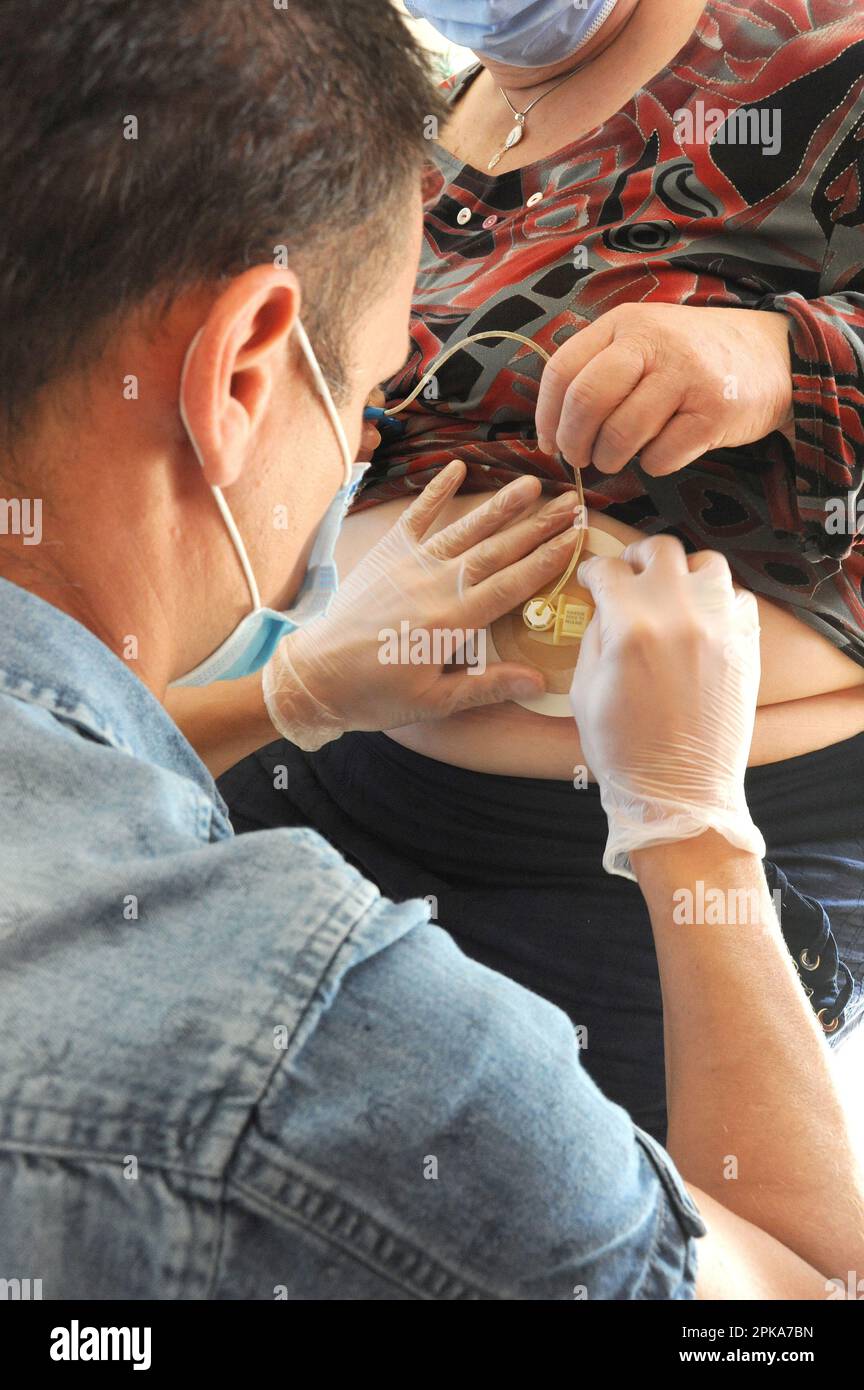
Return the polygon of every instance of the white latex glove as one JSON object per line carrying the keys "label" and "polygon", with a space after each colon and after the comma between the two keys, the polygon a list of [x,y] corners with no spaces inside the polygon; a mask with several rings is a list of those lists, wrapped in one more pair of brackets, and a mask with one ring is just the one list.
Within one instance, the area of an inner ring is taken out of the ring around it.
{"label": "white latex glove", "polygon": [[633,850],[693,837],[713,828],[735,846],[765,857],[765,842],[749,814],[744,791],[744,775],[753,732],[760,675],[759,622],[756,600],[750,592],[735,593],[726,559],[714,551],[689,556],[675,538],[654,536],[630,545],[618,559],[592,558],[579,566],[578,581],[591,591],[597,610],[583,641],[570,695],[586,761],[597,779],[610,830],[602,864],[608,872],[634,879],[629,857]]}
{"label": "white latex glove", "polygon": [[433,640],[438,633],[441,656],[443,634],[457,629],[474,634],[475,655],[489,623],[533,596],[564,570],[575,544],[574,518],[577,502],[575,492],[558,498],[529,517],[522,516],[541,494],[538,479],[523,477],[490,497],[488,502],[431,536],[427,532],[464,479],[466,466],[455,461],[434,478],[397,523],[348,575],[324,617],[285,638],[264,671],[263,686],[268,712],[276,730],[303,749],[313,750],[349,731],[377,731],[445,717],[459,710],[544,693],[543,673],[527,665],[490,663],[484,674],[437,664],[385,664],[385,632],[401,634],[403,622]]}

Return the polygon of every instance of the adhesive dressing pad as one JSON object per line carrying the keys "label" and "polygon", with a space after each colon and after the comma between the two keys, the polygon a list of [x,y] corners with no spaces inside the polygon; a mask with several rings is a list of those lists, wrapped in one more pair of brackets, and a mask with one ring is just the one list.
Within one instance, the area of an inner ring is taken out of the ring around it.
{"label": "adhesive dressing pad", "polygon": [[[568,581],[564,590],[546,603],[545,611],[539,612],[539,600],[523,605],[495,621],[487,631],[487,653],[490,660],[526,663],[542,669],[548,690],[541,696],[514,702],[532,712],[551,717],[572,717],[569,693],[582,639],[595,611],[590,593],[576,583],[574,577]],[[614,536],[595,527],[586,530],[580,562],[594,555],[614,557],[622,553],[626,546]],[[533,610],[542,629],[532,631],[525,621],[526,610],[530,619]]]}

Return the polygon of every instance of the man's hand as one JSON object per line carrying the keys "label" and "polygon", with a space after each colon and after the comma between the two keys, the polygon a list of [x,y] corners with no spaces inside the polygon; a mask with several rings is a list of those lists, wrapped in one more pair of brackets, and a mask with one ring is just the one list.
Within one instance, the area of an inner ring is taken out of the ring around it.
{"label": "man's hand", "polygon": [[593,558],[579,566],[578,579],[590,590],[598,610],[583,640],[570,694],[585,757],[598,781],[610,828],[603,865],[610,871],[631,877],[630,851],[692,837],[713,828],[740,849],[764,856],[764,841],[751,820],[744,793],[744,775],[753,731],[760,672],[758,607],[750,592],[735,593],[727,561],[714,551],[687,556],[681,543],[670,537],[653,537],[631,544],[618,559]]}
{"label": "man's hand", "polygon": [[654,304],[626,304],[611,310],[577,333],[555,352],[543,373],[536,414],[538,441],[547,454],[558,448],[570,464],[580,469],[592,464],[603,473],[617,473],[638,453],[641,468],[652,477],[675,473],[710,450],[750,444],[777,430],[789,433],[793,430],[791,361],[787,318],[780,312]]}
{"label": "man's hand", "polygon": [[[465,477],[465,465],[454,461],[437,476],[342,585],[326,617],[285,638],[264,673],[264,695],[273,725],[285,736],[306,749],[317,748],[348,731],[376,731],[442,718],[463,709],[544,693],[543,675],[533,667],[502,662],[485,667],[485,627],[538,592],[565,569],[578,534],[573,528],[577,494],[565,494],[531,516],[523,515],[540,494],[538,479],[520,478],[458,521],[430,536],[430,529]],[[454,669],[462,650],[467,658],[466,668]]]}

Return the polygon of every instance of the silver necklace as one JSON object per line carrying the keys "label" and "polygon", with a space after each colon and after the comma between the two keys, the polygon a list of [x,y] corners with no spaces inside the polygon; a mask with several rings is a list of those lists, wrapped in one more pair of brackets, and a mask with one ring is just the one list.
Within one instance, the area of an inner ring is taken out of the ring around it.
{"label": "silver necklace", "polygon": [[490,171],[494,169],[505,155],[521,141],[526,132],[526,118],[536,105],[559,88],[565,82],[582,70],[592,61],[595,55],[582,62],[556,82],[553,86],[530,102],[523,111],[516,110],[503,88],[497,87],[515,119],[516,123],[510,131],[501,149],[493,156],[487,167]]}

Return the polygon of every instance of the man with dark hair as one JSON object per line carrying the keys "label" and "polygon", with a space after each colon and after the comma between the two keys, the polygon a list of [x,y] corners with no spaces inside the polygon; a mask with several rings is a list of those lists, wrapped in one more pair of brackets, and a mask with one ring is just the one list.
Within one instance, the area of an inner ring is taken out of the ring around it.
{"label": "man with dark hair", "polygon": [[411,222],[406,209],[406,187],[415,180],[425,122],[443,109],[419,59],[389,6],[322,0],[314,6],[247,0],[242,4],[152,1],[130,15],[122,0],[62,5],[37,0],[0,7],[0,78],[3,94],[2,188],[15,191],[14,215],[3,219],[3,321],[0,327],[0,392],[6,420],[29,409],[36,391],[75,360],[81,367],[131,309],[156,320],[182,295],[273,260],[276,247],[303,279],[305,320],[332,387],[342,389],[342,342],[358,305],[399,261]]}
{"label": "man with dark hair", "polygon": [[[45,1298],[691,1298],[700,1234],[699,1294],[825,1297],[828,1277],[861,1259],[861,1185],[823,1041],[793,975],[755,850],[721,832],[690,795],[684,841],[659,815],[658,843],[630,856],[651,908],[666,996],[674,1154],[693,1194],[664,1152],[588,1080],[570,1022],[555,1008],[462,956],[420,903],[391,904],[308,829],[234,837],[211,776],[164,710],[167,688],[267,672],[301,626],[351,664],[352,682],[323,696],[299,656],[279,709],[311,744],[353,727],[388,727],[543,687],[537,672],[504,664],[484,673],[381,665],[374,636],[408,617],[422,629],[483,627],[560,574],[574,539],[561,499],[535,512],[539,484],[520,479],[459,524],[434,530],[465,469],[446,469],[356,570],[332,617],[332,541],[351,491],[365,399],[403,360],[421,225],[419,174],[424,129],[438,102],[396,13],[380,0],[147,0],[10,0],[0,8],[0,177],[4,191],[0,293],[0,518],[0,954],[0,1276],[41,1280]],[[628,772],[647,743],[663,752],[687,709],[690,749],[718,767],[743,769],[759,681],[752,609],[735,600],[726,563],[659,539],[584,571],[599,610],[580,662],[576,714],[600,786],[640,809]],[[670,929],[672,894],[700,874],[720,886],[752,888],[766,922],[745,953],[718,928],[703,937]],[[646,615],[661,579],[677,622],[659,634]],[[716,1144],[740,1156],[741,1180],[726,1202]],[[651,681],[651,739],[636,716]],[[698,1041],[681,1020],[700,1013]]]}

